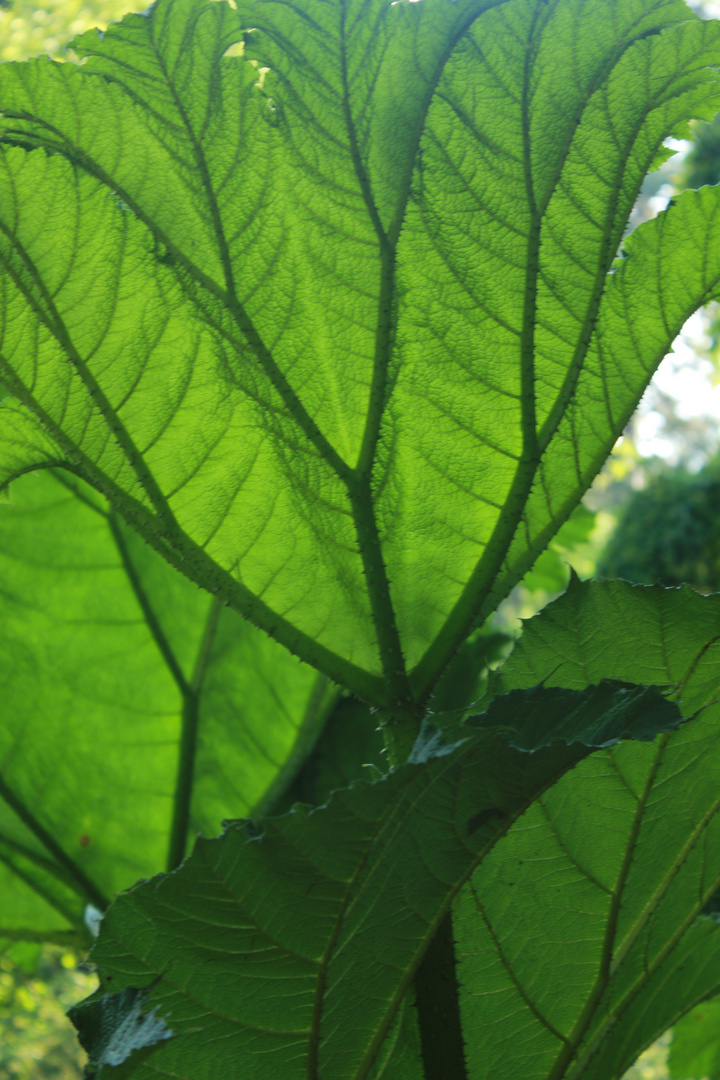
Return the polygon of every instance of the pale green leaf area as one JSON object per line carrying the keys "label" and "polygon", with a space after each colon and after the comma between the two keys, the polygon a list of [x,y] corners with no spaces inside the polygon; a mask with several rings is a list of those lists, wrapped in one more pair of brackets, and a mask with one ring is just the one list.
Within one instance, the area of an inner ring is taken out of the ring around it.
{"label": "pale green leaf area", "polygon": [[591,550],[595,543],[592,537],[597,525],[597,515],[581,503],[562,527],[546,550],[540,555],[530,571],[524,576],[521,587],[529,593],[549,594],[549,599],[566,589],[570,576],[569,560],[575,560],[578,551]]}
{"label": "pale green leaf area", "polygon": [[477,1050],[468,1052],[468,1076],[604,1079],[621,1076],[639,1053],[692,1006],[720,989],[720,941],[715,920],[702,914],[720,883],[720,751],[718,717],[720,598],[699,596],[691,590],[632,586],[624,582],[580,583],[575,578],[566,594],[531,621],[499,676],[497,689],[535,685],[583,687],[601,672],[616,679],[637,678],[674,687],[683,713],[694,720],[650,745],[630,743],[594,754],[543,794],[480,866],[454,906],[460,980],[466,991],[460,1002],[465,1025],[477,1035]]}
{"label": "pale green leaf area", "polygon": [[674,1027],[668,1061],[671,1080],[717,1080],[720,1075],[720,1001],[716,999],[702,1003]]}
{"label": "pale green leaf area", "polygon": [[[135,1060],[126,1054],[133,1077],[168,1075],[195,1080],[244,1076],[254,1080],[330,1076],[339,1080],[372,1076],[374,1062],[429,940],[442,922],[451,899],[476,864],[538,793],[596,746],[617,741],[623,734],[649,739],[682,723],[681,712],[655,688],[629,688],[606,683],[577,692],[535,689],[494,700],[479,731],[469,728],[458,746],[443,741],[437,728],[425,727],[409,763],[379,781],[336,792],[327,807],[311,812],[301,805],[285,816],[267,819],[261,836],[248,831],[246,823],[231,823],[219,839],[198,841],[193,853],[177,872],[134,887],[110,907],[94,957],[102,983],[97,997],[74,1010],[73,1018],[94,1064],[105,1066],[107,1045],[116,1045],[138,1005],[163,1022]],[[403,1006],[385,1052],[401,1061],[400,1074],[420,1078],[414,1008]],[[542,710],[566,723],[559,732],[538,733],[536,714]],[[395,1075],[391,1060],[380,1059],[379,1074]],[[444,971],[430,976],[431,983],[448,976]]]}
{"label": "pale green leaf area", "polygon": [[46,471],[14,482],[9,500],[0,505],[0,687],[0,937],[82,941],[86,935],[82,915],[87,902],[103,911],[114,893],[163,867],[177,866],[196,833],[217,834],[224,818],[249,816],[282,792],[319,734],[336,692],[316,673],[173,570],[119,520],[90,488]]}
{"label": "pale green leaf area", "polygon": [[[710,116],[718,106],[719,27],[694,17],[681,0],[537,0],[287,5],[163,0],[147,12],[75,42],[83,67],[44,60],[3,65],[0,80],[5,148],[0,176],[1,375],[14,396],[3,418],[3,476],[51,463],[73,471],[108,497],[118,513],[173,564],[330,676],[375,704],[417,714],[455,649],[523,575],[577,504],[686,317],[718,292],[717,190],[686,194],[667,214],[636,232],[623,265],[612,266],[634,199],[666,136],[684,134],[689,116]],[[51,157],[25,152],[32,145],[60,152]],[[223,55],[244,38],[244,57]]]}

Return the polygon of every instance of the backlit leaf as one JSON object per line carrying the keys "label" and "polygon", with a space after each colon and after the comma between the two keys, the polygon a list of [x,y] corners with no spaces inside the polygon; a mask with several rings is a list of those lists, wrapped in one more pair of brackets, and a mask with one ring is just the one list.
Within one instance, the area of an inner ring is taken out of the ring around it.
{"label": "backlit leaf", "polygon": [[47,472],[18,480],[0,511],[0,937],[59,940],[88,937],[84,909],[91,903],[101,914],[114,892],[163,868],[178,864],[196,833],[217,834],[224,817],[257,813],[281,794],[317,738],[335,694],[326,681],[170,568],[110,511],[91,489]]}
{"label": "backlit leaf", "polygon": [[622,266],[613,265],[634,200],[668,135],[682,135],[691,116],[711,116],[718,104],[719,27],[695,18],[681,0],[449,0],[285,3],[160,0],[152,9],[75,43],[84,66],[43,61],[2,66],[0,135],[7,143],[0,168],[0,376],[15,397],[4,406],[1,465],[4,478],[48,463],[70,469],[108,497],[118,513],[170,562],[330,676],[373,704],[418,713],[455,649],[525,573],[579,501],[688,314],[720,292],[719,191],[690,192],[631,239]]}

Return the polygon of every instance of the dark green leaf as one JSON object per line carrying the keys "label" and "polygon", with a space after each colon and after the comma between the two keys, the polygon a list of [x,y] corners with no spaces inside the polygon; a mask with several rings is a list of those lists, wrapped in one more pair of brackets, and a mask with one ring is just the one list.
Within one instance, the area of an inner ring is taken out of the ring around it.
{"label": "dark green leaf", "polygon": [[[656,687],[627,686],[607,679],[599,685],[573,690],[556,689],[551,692],[543,685],[524,690],[515,690],[491,703],[486,713],[469,719],[468,725],[474,727],[501,727],[507,725],[512,728],[511,745],[521,750],[531,750],[563,741],[568,745],[578,740],[597,747],[609,747],[630,736],[630,725],[633,739],[651,742],[657,735],[659,726],[664,730],[670,730],[682,721],[676,705],[663,697]],[[518,725],[517,716],[522,716],[522,723]]]}
{"label": "dark green leaf", "polygon": [[602,674],[618,680],[641,678],[674,687],[683,715],[697,718],[650,744],[627,743],[594,754],[543,794],[479,867],[455,904],[462,1014],[468,1038],[468,1076],[512,1080],[519,1075],[546,1080],[618,1080],[640,1052],[698,1002],[720,990],[720,936],[716,922],[704,913],[720,884],[720,706],[720,596],[702,597],[693,591],[633,586],[623,582],[581,583],[574,578],[566,594],[529,622],[497,681],[502,690],[543,684],[578,690]]}
{"label": "dark green leaf", "polygon": [[[250,838],[243,823],[231,824],[220,839],[198,841],[194,852],[178,872],[135,887],[111,906],[93,956],[102,977],[100,996],[126,986],[146,985],[160,976],[148,999],[178,1037],[157,1048],[147,1072],[141,1064],[133,1075],[143,1079],[160,1070],[188,1080],[209,1076],[279,1080],[323,1076],[338,1080],[367,1078],[410,984],[415,968],[456,892],[480,860],[540,791],[589,752],[588,734],[602,743],[615,734],[617,699],[628,695],[602,687],[594,693],[561,697],[565,703],[589,705],[590,733],[575,709],[577,740],[527,752],[511,748],[507,733],[494,728],[472,733],[456,748],[425,740],[416,757],[425,764],[404,766],[382,780],[336,793],[327,807],[311,812],[300,806],[284,817],[268,820],[263,835]],[[491,707],[522,738],[526,694]],[[412,1073],[414,1029],[397,1028],[398,1052]],[[678,712],[656,692],[657,730],[678,723]],[[605,703],[607,726],[592,716],[595,696]],[[627,709],[625,727],[633,734],[633,708]],[[638,711],[643,734],[647,723],[643,704]],[[556,694],[542,691],[550,710]]]}

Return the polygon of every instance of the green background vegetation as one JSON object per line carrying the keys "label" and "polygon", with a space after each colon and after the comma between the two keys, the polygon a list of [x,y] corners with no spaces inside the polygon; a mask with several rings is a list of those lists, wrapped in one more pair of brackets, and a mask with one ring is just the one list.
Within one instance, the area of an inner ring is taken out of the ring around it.
{"label": "green background vegetation", "polygon": [[77,35],[94,26],[105,27],[109,21],[118,19],[128,11],[140,10],[143,5],[121,0],[53,0],[42,3],[29,3],[24,0],[13,0],[8,8],[0,10],[0,61],[15,61],[45,53],[60,58],[67,42]]}

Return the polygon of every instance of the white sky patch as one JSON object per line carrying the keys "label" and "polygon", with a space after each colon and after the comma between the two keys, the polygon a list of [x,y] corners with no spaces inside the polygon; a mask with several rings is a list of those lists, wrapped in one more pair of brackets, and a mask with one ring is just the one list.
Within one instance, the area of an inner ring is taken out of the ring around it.
{"label": "white sky patch", "polygon": [[[651,386],[638,407],[638,420],[635,432],[638,450],[643,457],[657,456],[673,461],[677,456],[677,444],[666,430],[665,417],[653,407],[653,387],[674,401],[674,412],[679,420],[689,422],[703,420],[718,428],[718,438],[715,446],[708,445],[707,453],[712,455],[720,441],[720,386],[713,386],[714,368],[710,361],[698,354],[697,350],[711,345],[707,334],[708,318],[703,312],[697,312],[690,318],[673,344],[673,351],[661,363],[653,378]],[[664,211],[675,192],[671,177],[692,145],[691,141],[667,138],[663,144],[678,155],[668,160],[658,171],[647,178],[649,190],[639,201],[639,216],[632,224],[636,225]],[[706,0],[689,4],[705,18],[720,17],[720,0]],[[652,181],[653,175],[663,181],[654,192]],[[699,467],[703,462],[698,458],[694,467]]]}
{"label": "white sky patch", "polygon": [[705,18],[720,18],[720,0],[702,0],[702,2],[691,2],[689,5]]}
{"label": "white sky patch", "polygon": [[[714,368],[710,361],[698,355],[694,346],[705,344],[707,317],[703,312],[697,312],[688,321],[674,344],[674,351],[663,360],[652,381],[653,385],[675,401],[675,410],[679,420],[690,421],[699,418],[707,419],[717,425],[720,435],[720,385],[713,385]],[[663,417],[651,407],[651,395],[645,397],[639,406],[638,449],[643,456],[673,457],[675,450],[674,442],[662,435],[664,424]]]}

